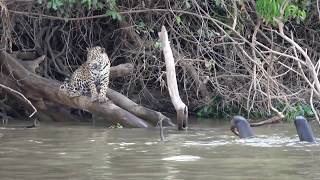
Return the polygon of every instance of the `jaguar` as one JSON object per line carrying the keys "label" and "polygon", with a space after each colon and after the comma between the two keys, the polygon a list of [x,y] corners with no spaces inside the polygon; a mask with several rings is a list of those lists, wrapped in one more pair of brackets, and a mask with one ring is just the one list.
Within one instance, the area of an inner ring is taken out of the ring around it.
{"label": "jaguar", "polygon": [[77,96],[83,95],[87,96],[87,95],[91,94],[91,98],[92,102],[97,101],[97,100],[101,103],[107,101],[108,99],[106,95],[108,88],[109,83],[110,65],[110,61],[107,54],[106,55],[105,48],[98,46],[97,46],[87,49],[87,58],[86,62],[82,64],[79,68],[74,71],[70,79],[65,80],[60,87],[60,89],[67,94],[69,98],[75,97],[79,97]]}

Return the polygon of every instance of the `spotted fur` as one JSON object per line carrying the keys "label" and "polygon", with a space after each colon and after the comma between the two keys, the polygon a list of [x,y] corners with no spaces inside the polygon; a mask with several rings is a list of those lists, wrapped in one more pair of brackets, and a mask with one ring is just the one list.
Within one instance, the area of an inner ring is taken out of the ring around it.
{"label": "spotted fur", "polygon": [[106,53],[105,54],[105,49],[100,47],[101,46],[97,46],[89,49],[88,48],[87,61],[78,68],[72,75],[70,79],[66,81],[60,86],[60,90],[64,91],[70,97],[76,97],[82,95],[86,95],[91,94],[91,100],[94,101],[99,100],[99,102],[105,102],[107,99],[106,94],[108,89],[109,79],[110,65],[110,61]]}

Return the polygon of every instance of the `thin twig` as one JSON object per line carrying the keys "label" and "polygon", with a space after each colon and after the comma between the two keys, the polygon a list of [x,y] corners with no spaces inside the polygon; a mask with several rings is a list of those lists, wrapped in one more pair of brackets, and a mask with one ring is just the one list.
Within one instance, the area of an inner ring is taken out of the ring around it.
{"label": "thin twig", "polygon": [[33,113],[32,112],[29,116],[30,119],[36,112],[37,114],[37,110],[27,98],[21,93],[13,89],[2,84],[0,84],[0,88],[1,87],[13,93],[17,94],[23,98],[33,109],[34,110]]}

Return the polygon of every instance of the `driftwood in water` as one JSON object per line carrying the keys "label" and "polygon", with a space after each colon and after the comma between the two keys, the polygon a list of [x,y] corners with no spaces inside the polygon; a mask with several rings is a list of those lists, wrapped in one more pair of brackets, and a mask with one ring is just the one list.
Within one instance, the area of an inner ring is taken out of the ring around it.
{"label": "driftwood in water", "polygon": [[284,117],[282,116],[275,116],[266,120],[255,123],[250,123],[251,128],[252,127],[255,127],[264,125],[269,124],[280,123],[281,121]]}
{"label": "driftwood in water", "polygon": [[[269,124],[280,123],[281,121],[284,117],[282,116],[277,116],[270,118],[266,120],[255,123],[250,123],[250,127],[256,127]],[[235,123],[234,124],[234,119],[232,119],[231,122],[230,130],[237,136],[239,136],[239,134],[236,130],[235,132],[236,128]]]}
{"label": "driftwood in water", "polygon": [[161,30],[158,34],[163,47],[163,51],[165,59],[166,68],[167,84],[171,100],[174,106],[177,113],[177,119],[178,129],[181,130],[185,127],[187,126],[188,116],[188,110],[187,106],[183,103],[180,97],[178,89],[177,81],[176,79],[175,64],[171,48],[170,47],[170,43],[168,39],[168,35],[165,27],[163,26]]}
{"label": "driftwood in water", "polygon": [[[105,103],[101,104],[97,102],[91,102],[90,97],[85,96],[81,96],[73,98],[70,98],[60,91],[59,90],[60,82],[42,77],[30,71],[21,64],[20,60],[14,58],[2,50],[0,53],[0,64],[4,64],[7,72],[14,80],[19,80],[19,84],[23,86],[19,86],[22,92],[23,93],[28,95],[28,97],[33,99],[54,102],[54,103],[74,108],[81,109],[106,117],[108,121],[119,122],[126,127],[151,127],[150,123],[140,118],[136,115],[116,105],[110,101]],[[122,104],[119,102],[114,102],[117,104]],[[130,110],[130,105],[126,107]],[[118,75],[122,73],[120,73],[113,73]],[[0,82],[3,80],[2,78]]]}

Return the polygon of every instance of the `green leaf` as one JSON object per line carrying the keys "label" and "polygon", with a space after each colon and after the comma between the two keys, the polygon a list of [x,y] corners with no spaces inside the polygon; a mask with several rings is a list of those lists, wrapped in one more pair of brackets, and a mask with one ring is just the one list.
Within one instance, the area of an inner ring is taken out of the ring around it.
{"label": "green leaf", "polygon": [[112,17],[112,19],[116,19],[117,15],[116,16],[116,11],[112,10],[108,10],[106,13],[107,16]]}
{"label": "green leaf", "polygon": [[103,9],[104,6],[103,3],[99,2],[97,4],[97,9]]}
{"label": "green leaf", "polygon": [[175,16],[177,24],[180,25],[182,21],[180,16]]}
{"label": "green leaf", "polygon": [[141,20],[138,24],[139,29],[140,28],[144,28],[145,27],[145,23],[142,21]]}
{"label": "green leaf", "polygon": [[160,41],[156,41],[158,42],[155,42],[154,46],[156,47],[154,48],[160,49],[164,48],[163,47],[162,43]]}
{"label": "green leaf", "polygon": [[122,17],[120,13],[114,10],[108,10],[106,13],[107,16],[112,17],[112,19],[121,21],[122,19]]}
{"label": "green leaf", "polygon": [[116,18],[118,21],[122,21],[122,17],[117,11],[116,13]]}
{"label": "green leaf", "polygon": [[57,8],[56,4],[53,4],[52,7],[54,10],[57,10]]}

